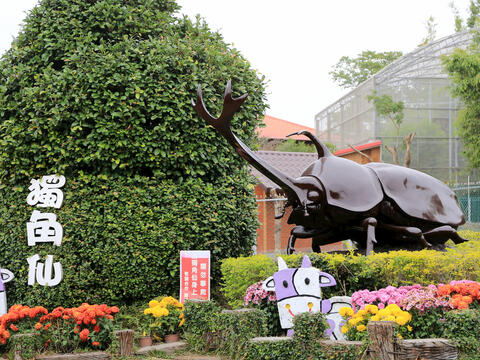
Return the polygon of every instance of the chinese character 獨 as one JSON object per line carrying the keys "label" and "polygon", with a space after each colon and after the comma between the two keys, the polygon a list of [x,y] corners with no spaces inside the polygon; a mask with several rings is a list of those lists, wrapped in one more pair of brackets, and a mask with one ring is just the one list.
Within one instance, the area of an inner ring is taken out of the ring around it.
{"label": "chinese character \u7368", "polygon": [[32,179],[31,184],[29,188],[30,192],[27,198],[27,203],[32,206],[36,205],[40,207],[51,207],[60,208],[62,204],[63,200],[63,193],[60,189],[65,183],[65,176],[48,175],[50,176],[43,176],[41,180]]}
{"label": "chinese character \u7368", "polygon": [[[37,253],[29,258],[27,260],[29,264],[28,285],[34,285],[35,281],[36,280],[40,286],[54,286],[58,285],[61,281],[63,277],[63,272],[62,265],[58,262],[53,263],[53,256],[48,254],[45,263],[39,263],[40,257]],[[52,279],[52,269],[54,272],[54,276]]]}
{"label": "chinese character \u7368", "polygon": [[34,210],[31,216],[30,220],[27,224],[27,234],[28,246],[33,246],[37,243],[53,242],[53,244],[58,246],[62,243],[63,230],[62,226],[56,220],[56,215],[51,213],[42,213],[37,210]]}

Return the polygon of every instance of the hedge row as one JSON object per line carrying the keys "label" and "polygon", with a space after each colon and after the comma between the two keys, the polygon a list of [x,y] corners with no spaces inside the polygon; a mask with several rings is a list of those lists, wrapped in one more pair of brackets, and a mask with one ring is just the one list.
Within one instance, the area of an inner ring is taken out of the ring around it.
{"label": "hedge row", "polygon": [[200,352],[214,351],[227,356],[232,359],[258,360],[263,359],[277,360],[304,359],[326,359],[349,360],[360,358],[364,352],[364,348],[329,347],[322,345],[318,340],[322,339],[327,325],[324,315],[320,313],[306,313],[296,316],[294,321],[295,331],[293,338],[274,341],[263,341],[251,342],[251,338],[265,336],[268,318],[262,310],[257,309],[246,312],[222,312],[220,307],[214,302],[187,302],[185,309],[185,332],[184,336],[189,350]]}
{"label": "hedge row", "polygon": [[[452,280],[467,279],[480,281],[480,232],[460,231],[461,235],[471,241],[449,248],[444,253],[432,250],[410,251],[405,250],[374,254],[367,257],[351,253],[346,255],[341,254],[315,253],[309,254],[313,266],[333,275],[337,282],[337,286],[324,288],[323,293],[325,297],[340,295],[348,295],[360,289],[374,289],[383,288],[389,285],[395,286],[408,285],[419,283],[424,285],[431,284],[446,283]],[[277,270],[277,265],[273,260],[264,255],[225,259],[222,263],[222,291],[229,305],[236,308],[241,306],[247,287],[254,283],[265,279]],[[282,255],[289,267],[300,267],[303,254],[295,254],[290,256]]]}
{"label": "hedge row", "polygon": [[[226,257],[247,255],[253,245],[256,226],[255,213],[255,203],[241,185],[237,185],[238,179],[232,179],[230,184],[213,185],[204,183],[200,180],[190,180],[180,185],[170,181],[160,181],[138,177],[127,179],[106,180],[100,178],[68,179],[63,189],[65,198],[60,209],[30,207],[25,201],[29,192],[26,185],[12,189],[6,188],[0,189],[0,227],[1,267],[8,269],[14,273],[16,279],[6,284],[9,304],[42,305],[48,308],[59,306],[75,306],[84,302],[118,304],[130,304],[136,301],[148,300],[151,294],[179,294],[179,250],[202,249],[211,251],[213,268],[212,275],[214,281],[220,278],[220,260]],[[50,243],[38,244],[32,247],[27,244],[26,227],[33,210],[55,213],[64,230],[63,243],[57,247]],[[27,286],[28,268],[27,258],[38,253],[44,262],[46,254],[54,255],[54,261],[59,261],[63,266],[64,280],[55,287]],[[235,212],[239,208],[249,209],[249,213],[241,217]]]}

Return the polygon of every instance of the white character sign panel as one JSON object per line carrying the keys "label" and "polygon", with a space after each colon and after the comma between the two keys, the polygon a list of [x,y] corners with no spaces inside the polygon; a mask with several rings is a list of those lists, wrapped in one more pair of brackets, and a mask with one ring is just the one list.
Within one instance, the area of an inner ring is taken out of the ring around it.
{"label": "white character sign panel", "polygon": [[341,339],[340,324],[335,321],[337,317],[338,309],[343,306],[351,307],[350,302],[343,302],[349,298],[335,298],[334,304],[329,300],[322,300],[321,293],[321,287],[336,286],[336,280],[329,274],[322,272],[318,269],[311,266],[309,257],[304,255],[301,268],[288,268],[285,262],[282,258],[278,258],[278,271],[272,276],[266,279],[263,283],[263,289],[267,291],[275,291],[277,300],[280,322],[283,329],[289,329],[286,335],[291,336],[293,333],[293,317],[298,314],[306,312],[316,312],[320,311],[326,314],[327,320],[330,326],[326,333],[333,339]]}
{"label": "white character sign panel", "polygon": [[[37,210],[34,210],[27,225],[27,236],[28,246],[34,246],[40,243],[51,243],[56,246],[60,246],[62,242],[63,232],[63,227],[57,220],[57,216],[52,213],[43,213]],[[61,189],[65,184],[66,180],[63,175],[48,175],[43,177],[39,180],[35,179],[31,180],[30,192],[27,198],[27,203],[32,206],[36,206],[44,208],[49,207],[60,208],[64,197]],[[28,285],[34,286],[35,282],[42,286],[56,286],[63,280],[63,270],[62,265],[58,262],[53,263],[53,255],[46,255],[45,262],[41,262],[38,253],[26,259],[29,265],[28,281]]]}
{"label": "white character sign panel", "polygon": [[29,188],[30,192],[27,198],[27,203],[32,206],[36,205],[40,207],[49,207],[60,208],[62,204],[63,200],[63,192],[59,189],[63,187],[66,181],[65,177],[63,175],[59,176],[55,175],[49,175],[48,176],[44,176],[40,179],[42,180],[32,179],[31,184]]}
{"label": "white character sign panel", "polygon": [[7,303],[6,292],[5,283],[11,281],[14,277],[13,273],[10,271],[6,269],[1,269],[0,267],[0,316],[7,313],[7,308],[8,310]]}
{"label": "white character sign panel", "polygon": [[[27,259],[29,266],[28,281],[28,285],[34,285],[35,279],[39,285],[44,286],[55,286],[59,284],[63,278],[63,272],[62,265],[58,262],[53,263],[53,255],[47,255],[45,263],[39,262],[40,258],[39,254],[36,254]],[[54,276],[52,276],[52,271],[54,272]]]}

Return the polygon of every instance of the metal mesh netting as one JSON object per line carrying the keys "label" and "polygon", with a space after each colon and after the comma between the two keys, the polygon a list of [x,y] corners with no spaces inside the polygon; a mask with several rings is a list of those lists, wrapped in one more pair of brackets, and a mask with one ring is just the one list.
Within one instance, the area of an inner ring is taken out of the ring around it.
{"label": "metal mesh netting", "polygon": [[[474,181],[474,173],[467,174],[465,170],[466,164],[462,154],[462,144],[460,139],[456,138],[454,124],[461,106],[458,100],[451,97],[448,87],[450,82],[442,67],[441,57],[452,52],[456,48],[466,48],[471,41],[472,35],[467,31],[449,36],[431,43],[401,57],[315,116],[316,132],[320,137],[335,144],[338,149],[375,140],[381,139],[385,145],[397,145],[399,153],[399,164],[403,163],[404,152],[403,137],[409,133],[415,131],[416,136],[412,144],[412,158],[411,167],[430,174],[446,182],[453,183],[466,181],[466,176],[470,175]],[[392,97],[394,101],[404,101],[404,118],[400,132],[393,126],[391,120],[377,116],[373,104],[368,102],[367,98],[374,90],[378,96],[386,94]],[[382,148],[382,162],[392,162],[392,155]]]}
{"label": "metal mesh netting", "polygon": [[465,218],[468,223],[480,223],[480,185],[467,185],[463,186],[459,186],[453,187],[459,201],[461,209],[465,215]]}

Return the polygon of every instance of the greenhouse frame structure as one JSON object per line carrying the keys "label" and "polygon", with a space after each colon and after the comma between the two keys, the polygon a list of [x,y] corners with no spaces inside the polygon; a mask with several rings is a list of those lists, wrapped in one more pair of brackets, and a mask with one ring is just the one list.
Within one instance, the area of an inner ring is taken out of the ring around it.
{"label": "greenhouse frame structure", "polygon": [[[383,69],[315,116],[315,127],[317,135],[341,148],[364,143],[374,140],[382,140],[384,145],[396,145],[399,150],[399,160],[401,164],[404,156],[403,138],[409,133],[415,131],[416,135],[411,148],[411,167],[430,174],[445,182],[454,183],[466,183],[469,176],[471,182],[480,180],[476,173],[466,171],[466,160],[462,157],[462,142],[455,134],[454,122],[462,105],[458,99],[452,97],[449,90],[450,81],[442,66],[442,56],[452,53],[455,48],[466,48],[472,41],[472,32],[464,31],[448,36],[425,45],[401,57]],[[404,101],[404,119],[398,133],[391,120],[378,116],[372,103],[366,98],[375,92],[377,96],[386,94],[392,97],[394,101]],[[392,155],[383,148],[381,161],[393,163]]]}

